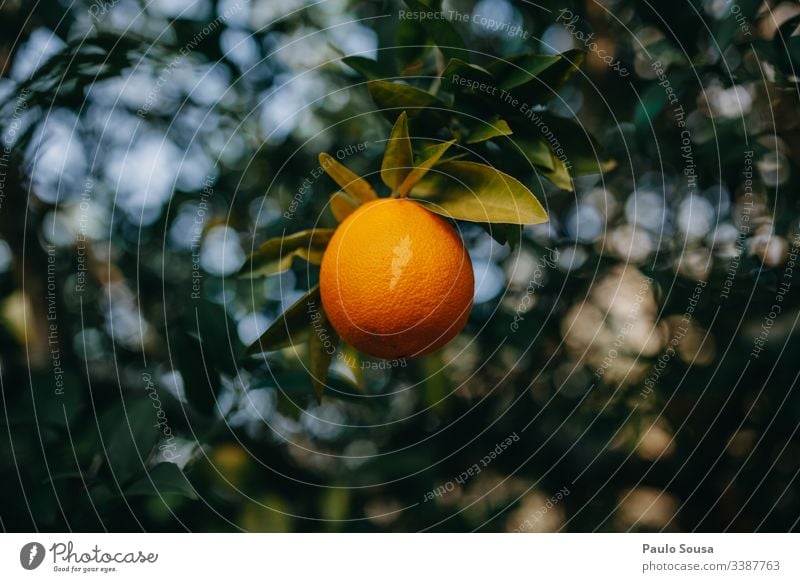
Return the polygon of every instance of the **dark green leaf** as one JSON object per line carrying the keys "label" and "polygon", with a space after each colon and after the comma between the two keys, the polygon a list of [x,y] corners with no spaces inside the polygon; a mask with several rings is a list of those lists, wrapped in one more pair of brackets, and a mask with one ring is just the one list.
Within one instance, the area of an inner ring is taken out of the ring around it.
{"label": "dark green leaf", "polygon": [[320,305],[319,285],[310,290],[283,313],[273,323],[261,336],[257,341],[247,348],[246,353],[251,354],[276,350],[290,346],[308,331],[308,327],[310,320],[310,313],[315,305]]}
{"label": "dark green leaf", "polygon": [[[448,63],[442,75],[442,87],[453,92],[475,92],[486,93],[487,90],[492,91],[498,84],[494,76],[486,69],[477,65],[474,65],[457,58],[453,58]],[[484,90],[480,89],[482,84]]]}
{"label": "dark green leaf", "polygon": [[496,241],[502,245],[508,244],[512,248],[518,247],[522,239],[522,226],[515,224],[489,223],[480,223],[484,230]]}
{"label": "dark green leaf", "polygon": [[521,156],[530,163],[540,168],[547,170],[554,170],[554,165],[551,150],[544,139],[530,138],[525,138],[518,136],[514,136],[510,142],[506,140],[499,142],[501,148],[506,151],[518,156]]}
{"label": "dark green leaf", "polygon": [[[188,401],[196,411],[207,416],[211,414],[216,404],[216,393],[221,383],[219,372],[214,364],[214,353],[221,347],[206,343],[193,333],[184,333],[171,339],[171,350],[175,358],[183,380],[185,394]],[[193,321],[187,329],[194,330],[197,324]]]}
{"label": "dark green leaf", "polygon": [[[568,190],[572,189],[571,176],[603,173],[616,167],[616,162],[605,157],[600,146],[582,125],[570,120],[542,113],[538,113],[532,118],[517,122],[514,126],[515,134],[514,141],[521,149],[530,162],[534,164],[539,174],[544,176],[560,188]],[[508,151],[513,152],[517,148],[500,143]],[[549,154],[550,160],[546,161]]]}
{"label": "dark green leaf", "polygon": [[156,465],[149,471],[147,476],[134,483],[124,491],[126,496],[143,495],[167,495],[172,494],[181,495],[193,499],[198,499],[197,495],[193,487],[179,467],[173,463],[165,462]]}
{"label": "dark green leaf", "polygon": [[409,85],[384,81],[371,81],[368,85],[368,89],[374,101],[387,117],[393,120],[398,117],[401,111],[405,110],[409,118],[417,117],[424,109],[433,108],[432,113],[443,118],[446,105],[434,95]]}
{"label": "dark green leaf", "polygon": [[647,132],[651,131],[651,124],[654,124],[656,119],[663,109],[666,102],[666,95],[664,89],[656,83],[652,83],[640,96],[639,104],[637,104],[633,119],[635,124],[640,131]]}
{"label": "dark green leaf", "polygon": [[543,71],[561,61],[561,55],[545,55],[523,54],[501,59],[497,59],[487,67],[488,71],[500,80],[499,86],[503,89],[509,90],[527,83],[532,80]]}
{"label": "dark green leaf", "polygon": [[138,473],[144,472],[145,465],[161,433],[158,427],[157,411],[151,399],[139,398],[128,402],[124,408],[120,407],[112,411],[103,424],[104,428],[103,436],[106,446],[105,451],[110,470],[119,482],[124,483]]}
{"label": "dark green leaf", "polygon": [[497,60],[486,68],[500,81],[500,87],[527,104],[532,105],[546,102],[552,98],[569,78],[573,74],[578,70],[584,60],[585,54],[578,50],[571,50],[559,55],[520,55],[503,60]]}
{"label": "dark green leaf", "polygon": [[430,48],[428,45],[428,38],[427,31],[415,21],[410,19],[403,19],[398,22],[397,28],[395,34],[395,42],[392,50],[398,61],[403,74],[405,75],[417,73],[421,69],[423,59],[426,53]]}
{"label": "dark green leaf", "polygon": [[[467,55],[466,46],[463,39],[450,21],[445,18],[437,19],[422,19],[421,25],[435,44],[447,59]],[[430,12],[432,7],[417,0],[404,0],[407,5],[413,10],[423,12]]]}
{"label": "dark green leaf", "polygon": [[470,64],[458,59],[451,59],[441,76],[443,89],[453,94],[453,109],[463,114],[457,119],[463,125],[473,127],[481,125],[486,117],[486,112],[495,110],[500,102],[498,82],[487,70],[479,66]]}
{"label": "dark green leaf", "polygon": [[195,303],[195,315],[186,328],[192,330],[205,346],[217,346],[218,349],[205,352],[210,356],[213,368],[229,375],[235,375],[237,371],[237,361],[242,351],[242,346],[237,333],[235,324],[229,316],[222,305],[206,300],[200,300]]}
{"label": "dark green leaf", "polygon": [[328,320],[321,306],[317,305],[315,310],[311,315],[311,329],[308,342],[309,370],[314,394],[319,402],[325,390],[328,378],[328,371],[338,343],[338,335]]}
{"label": "dark green leaf", "polygon": [[[84,406],[82,402],[82,393],[83,389],[77,376],[70,372],[66,371],[58,376],[50,374],[36,374],[32,375],[29,391],[24,391],[26,403],[31,399],[30,418],[31,422],[35,422],[40,426],[48,426],[64,428],[72,424]],[[35,421],[32,414],[35,409]]]}
{"label": "dark green leaf", "polygon": [[392,76],[390,72],[384,71],[378,62],[361,56],[349,56],[341,58],[342,62],[369,80],[381,79]]}

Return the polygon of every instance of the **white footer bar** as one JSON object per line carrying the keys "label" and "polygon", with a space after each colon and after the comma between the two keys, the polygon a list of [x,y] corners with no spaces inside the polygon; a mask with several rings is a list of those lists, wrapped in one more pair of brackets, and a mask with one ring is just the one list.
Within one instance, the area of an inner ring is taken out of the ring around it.
{"label": "white footer bar", "polygon": [[0,580],[98,579],[118,581],[169,580],[168,576],[196,576],[201,580],[272,580],[285,579],[355,582],[366,581],[397,582],[449,580],[466,581],[534,580],[543,575],[558,580],[628,580],[715,580],[800,581],[800,538],[795,534],[371,534],[5,534],[0,537]]}

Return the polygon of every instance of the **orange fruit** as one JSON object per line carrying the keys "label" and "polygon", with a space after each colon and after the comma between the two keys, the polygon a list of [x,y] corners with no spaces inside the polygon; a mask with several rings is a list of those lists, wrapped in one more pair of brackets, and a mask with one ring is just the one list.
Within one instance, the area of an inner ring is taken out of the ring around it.
{"label": "orange fruit", "polygon": [[402,199],[381,199],[364,204],[346,218],[337,229],[327,247],[321,264],[320,285],[322,303],[328,319],[341,337],[360,351],[373,356],[389,359],[421,356],[437,350],[456,336],[465,326],[472,305],[474,284],[472,264],[460,236],[447,220],[427,210],[414,201]]}

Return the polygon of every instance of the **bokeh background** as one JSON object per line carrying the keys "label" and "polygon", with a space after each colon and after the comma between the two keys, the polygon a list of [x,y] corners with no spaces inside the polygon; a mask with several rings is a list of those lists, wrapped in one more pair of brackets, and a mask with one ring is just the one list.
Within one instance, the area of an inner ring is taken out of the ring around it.
{"label": "bokeh background", "polygon": [[0,4],[0,372],[3,412],[0,418],[0,527],[6,531],[796,531],[800,519],[798,351],[800,214],[798,210],[798,81],[800,5],[795,2],[705,0],[552,2],[454,1],[431,5],[467,17],[452,22],[478,62],[528,51],[553,54],[579,48],[587,53],[579,72],[552,89],[546,107],[554,117],[579,123],[614,162],[605,174],[576,175],[573,188],[530,170],[516,173],[548,207],[550,223],[523,229],[520,245],[501,245],[477,225],[461,223],[477,276],[475,306],[466,330],[440,353],[420,360],[389,364],[344,350],[334,359],[329,390],[321,402],[314,400],[300,347],[246,358],[241,352],[316,281],[316,268],[299,259],[283,274],[248,281],[235,276],[252,249],[267,238],[334,222],[325,206],[334,183],[312,175],[320,151],[339,152],[351,168],[374,179],[390,124],[376,108],[359,73],[341,63],[341,55],[361,55],[419,87],[435,88],[444,62],[420,23],[399,16],[409,5],[389,1],[301,0],[3,0]]}

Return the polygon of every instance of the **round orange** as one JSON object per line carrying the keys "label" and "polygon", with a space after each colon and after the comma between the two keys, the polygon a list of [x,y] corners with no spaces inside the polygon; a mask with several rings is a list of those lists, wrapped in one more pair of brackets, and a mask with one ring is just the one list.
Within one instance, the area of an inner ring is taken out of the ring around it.
{"label": "round orange", "polygon": [[343,339],[366,354],[387,359],[422,356],[438,349],[455,337],[465,326],[472,305],[474,290],[474,276],[470,258],[459,235],[449,222],[413,201],[402,199],[381,199],[362,205],[344,220],[334,234],[326,250],[321,264],[320,287],[323,307],[330,322]]}

